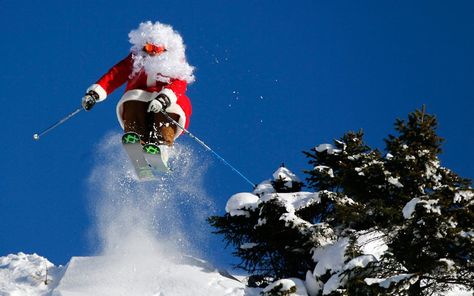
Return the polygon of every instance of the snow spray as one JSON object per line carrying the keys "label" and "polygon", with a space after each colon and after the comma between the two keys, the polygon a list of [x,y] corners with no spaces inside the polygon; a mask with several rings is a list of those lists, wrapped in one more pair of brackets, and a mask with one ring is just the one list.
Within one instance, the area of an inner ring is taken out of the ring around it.
{"label": "snow spray", "polygon": [[173,173],[162,175],[157,181],[140,182],[136,180],[133,169],[122,147],[120,134],[115,133],[107,135],[98,145],[97,163],[88,180],[89,193],[92,211],[95,219],[95,227],[92,234],[99,243],[99,255],[106,257],[120,257],[122,261],[129,259],[134,265],[142,263],[146,265],[151,259],[169,258],[180,254],[197,255],[193,250],[202,249],[202,242],[206,242],[209,231],[206,218],[214,213],[215,206],[204,190],[203,176],[207,168],[208,161],[198,158],[190,146],[183,144],[176,144],[170,158],[170,165],[173,169]]}

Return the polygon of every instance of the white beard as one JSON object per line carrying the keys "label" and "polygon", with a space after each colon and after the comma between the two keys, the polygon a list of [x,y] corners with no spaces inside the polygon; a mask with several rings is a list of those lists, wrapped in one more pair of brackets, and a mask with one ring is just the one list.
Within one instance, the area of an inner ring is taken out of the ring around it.
{"label": "white beard", "polygon": [[187,63],[183,57],[179,57],[174,55],[168,51],[156,56],[151,56],[140,50],[141,51],[136,52],[132,50],[133,70],[131,76],[133,77],[143,70],[149,77],[153,77],[158,81],[169,83],[171,79],[177,79],[184,80],[190,83],[195,80],[193,73],[194,68]]}
{"label": "white beard", "polygon": [[[150,77],[154,77],[158,81],[169,83],[171,79],[175,79],[184,80],[189,83],[194,82],[195,78],[193,74],[194,68],[187,63],[185,53],[185,46],[181,37],[178,32],[174,31],[171,26],[162,24],[158,22],[154,23],[148,22],[140,24],[139,28],[129,33],[133,62],[133,70],[131,76],[132,77],[143,71]],[[166,51],[158,55],[151,56],[142,51],[142,47],[148,42],[165,47]]]}

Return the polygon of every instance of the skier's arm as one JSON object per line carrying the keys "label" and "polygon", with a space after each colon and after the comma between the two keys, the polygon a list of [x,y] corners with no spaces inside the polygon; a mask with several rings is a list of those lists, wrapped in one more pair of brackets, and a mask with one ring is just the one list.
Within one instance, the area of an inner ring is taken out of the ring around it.
{"label": "skier's arm", "polygon": [[115,65],[94,84],[87,89],[86,93],[90,93],[92,91],[98,95],[97,101],[101,101],[105,100],[108,95],[127,81],[132,69],[132,59],[131,54],[124,59]]}

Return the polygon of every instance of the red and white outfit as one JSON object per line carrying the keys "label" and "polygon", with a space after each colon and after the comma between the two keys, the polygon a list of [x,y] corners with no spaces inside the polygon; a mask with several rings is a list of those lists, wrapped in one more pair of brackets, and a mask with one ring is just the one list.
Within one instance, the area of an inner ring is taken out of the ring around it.
{"label": "red and white outfit", "polygon": [[[103,100],[116,89],[127,82],[125,93],[117,105],[117,116],[122,128],[124,128],[123,117],[123,103],[130,100],[136,100],[145,102],[149,102],[155,98],[160,94],[164,94],[171,100],[171,104],[165,111],[179,115],[178,123],[186,128],[189,126],[189,120],[192,112],[192,108],[190,100],[185,94],[188,83],[184,80],[169,78],[167,82],[163,82],[153,78],[146,74],[144,70],[133,74],[133,55],[131,52],[127,57],[115,65],[94,84],[87,89],[87,92],[91,90],[95,91],[99,96],[98,102]],[[178,131],[175,136],[176,139],[183,131],[178,127]]]}

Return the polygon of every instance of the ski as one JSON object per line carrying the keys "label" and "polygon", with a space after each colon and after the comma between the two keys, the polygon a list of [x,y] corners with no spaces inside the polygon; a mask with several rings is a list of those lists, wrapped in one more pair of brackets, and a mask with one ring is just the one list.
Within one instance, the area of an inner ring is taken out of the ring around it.
{"label": "ski", "polygon": [[149,163],[151,167],[157,171],[162,173],[166,173],[171,172],[167,164],[168,158],[168,151],[166,150],[168,147],[161,145],[157,145],[152,143],[148,143],[143,146],[143,153],[145,160]]}
{"label": "ski", "polygon": [[133,132],[127,132],[122,137],[122,143],[124,148],[127,153],[132,164],[134,168],[136,175],[140,181],[146,181],[155,179],[152,169],[145,158],[143,153],[139,135]]}

